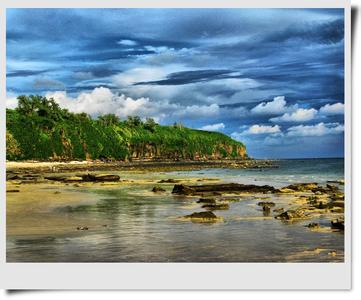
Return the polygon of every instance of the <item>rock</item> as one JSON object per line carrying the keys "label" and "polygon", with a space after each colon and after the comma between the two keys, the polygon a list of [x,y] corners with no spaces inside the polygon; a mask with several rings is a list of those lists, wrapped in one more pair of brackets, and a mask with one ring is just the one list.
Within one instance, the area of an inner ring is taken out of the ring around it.
{"label": "rock", "polygon": [[263,202],[258,202],[257,205],[259,206],[266,207],[264,206],[270,207],[274,207],[275,205],[275,203],[273,202],[261,201]]}
{"label": "rock", "polygon": [[60,194],[62,192],[58,191],[55,191],[54,194]]}
{"label": "rock", "polygon": [[344,180],[342,179],[340,180],[330,180],[326,182],[328,183],[332,183],[342,185],[344,185]]}
{"label": "rock", "polygon": [[22,178],[16,174],[7,174],[6,176],[6,180],[17,180]]}
{"label": "rock", "polygon": [[308,228],[313,229],[319,229],[320,228],[320,224],[319,223],[311,222],[313,223],[309,223],[307,226]]}
{"label": "rock", "polygon": [[286,189],[290,189],[296,191],[304,192],[305,191],[312,191],[318,188],[319,187],[317,183],[313,182],[311,183],[298,183],[290,185],[285,187]]}
{"label": "rock", "polygon": [[165,180],[161,180],[157,182],[159,183],[175,183],[179,182],[179,180],[171,179],[167,179]]}
{"label": "rock", "polygon": [[329,203],[329,207],[331,208],[335,207],[339,207],[344,208],[344,201],[338,200],[337,201],[333,201]]}
{"label": "rock", "polygon": [[284,208],[276,208],[278,209],[274,209],[273,212],[276,213],[280,213],[284,212]]}
{"label": "rock", "polygon": [[69,182],[80,182],[84,180],[82,179],[84,178],[75,176],[71,176],[66,178],[62,181]]}
{"label": "rock", "polygon": [[339,189],[338,187],[334,185],[326,184],[326,187],[328,190],[336,192],[340,190]]}
{"label": "rock", "polygon": [[185,217],[183,218],[199,221],[206,221],[204,222],[211,221],[216,221],[220,219],[212,212],[210,211],[206,211],[204,212],[195,212],[190,215],[183,216]]}
{"label": "rock", "polygon": [[288,188],[283,188],[276,190],[280,193],[290,193],[288,194],[292,193],[295,193],[295,190]]}
{"label": "rock", "polygon": [[97,182],[114,181],[118,181],[120,180],[120,176],[116,175],[107,174],[103,174],[93,175],[88,173],[88,174],[82,176],[83,181],[88,181],[93,182],[93,181]]}
{"label": "rock", "polygon": [[337,252],[335,251],[332,251],[328,252],[328,255],[332,256],[336,256],[337,254]]}
{"label": "rock", "polygon": [[16,193],[21,191],[18,189],[10,189],[5,191],[8,193]]}
{"label": "rock", "polygon": [[78,225],[77,230],[87,230],[90,229],[86,226],[79,226]]}
{"label": "rock", "polygon": [[262,186],[254,185],[248,185],[232,183],[227,184],[223,184],[205,185],[197,185],[189,186],[181,184],[176,184],[173,189],[172,193],[178,194],[189,195],[200,195],[206,193],[216,193],[216,194],[224,192],[230,193],[234,192],[255,193],[260,193],[275,192],[276,190],[274,187],[266,185]]}
{"label": "rock", "polygon": [[345,230],[344,229],[344,219],[335,219],[337,220],[332,220],[331,223],[331,227],[335,229]]}
{"label": "rock", "polygon": [[266,205],[267,206],[263,206],[262,209],[264,212],[268,212],[268,214],[271,210],[270,207]]}
{"label": "rock", "polygon": [[277,219],[286,220],[299,219],[304,218],[306,217],[303,210],[299,208],[295,210],[289,210],[285,212],[284,212],[279,215],[275,217]]}
{"label": "rock", "polygon": [[154,193],[161,192],[165,192],[166,190],[160,187],[155,186],[154,188],[153,186],[152,192],[156,192]]}
{"label": "rock", "polygon": [[206,204],[201,207],[204,208],[208,210],[225,210],[229,209],[229,204],[227,203],[223,203],[219,204]]}
{"label": "rock", "polygon": [[216,199],[214,198],[200,198],[197,202],[197,203],[201,203],[214,204],[216,203]]}

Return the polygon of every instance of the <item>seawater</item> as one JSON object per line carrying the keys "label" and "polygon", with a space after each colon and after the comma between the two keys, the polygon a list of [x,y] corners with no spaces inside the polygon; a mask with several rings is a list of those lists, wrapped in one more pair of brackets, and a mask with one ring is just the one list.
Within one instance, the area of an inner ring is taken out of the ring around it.
{"label": "seawater", "polygon": [[[157,194],[150,192],[155,180],[167,179],[206,178],[219,178],[221,182],[231,182],[260,184],[266,184],[279,187],[298,182],[317,182],[323,184],[330,180],[339,180],[344,178],[344,159],[305,159],[301,160],[280,160],[275,162],[280,168],[260,169],[204,169],[195,171],[138,173],[134,172],[119,172],[122,178],[132,180],[142,179],[142,183],[123,185],[116,188],[85,189],[84,193],[97,197],[97,201],[91,204],[73,205],[70,210],[57,207],[43,214],[44,222],[50,215],[64,220],[64,226],[71,220],[83,225],[91,221],[94,225],[84,232],[74,229],[59,233],[27,236],[23,235],[15,235],[7,236],[7,262],[196,262],[343,262],[344,236],[342,232],[323,232],[311,231],[304,226],[311,222],[318,222],[323,226],[329,225],[331,219],[321,216],[313,219],[296,222],[282,222],[264,214],[257,204],[259,200],[251,196],[245,197],[239,202],[231,202],[229,210],[215,211],[225,221],[211,224],[194,223],[187,221],[182,221],[178,218],[203,209],[196,202],[197,198],[171,195],[173,184],[162,185],[168,192]],[[272,197],[277,206],[287,208],[288,196],[280,197]],[[331,251],[337,251],[336,258],[327,254]],[[51,201],[51,199],[42,199],[42,201]],[[50,221],[47,225],[52,230]]]}

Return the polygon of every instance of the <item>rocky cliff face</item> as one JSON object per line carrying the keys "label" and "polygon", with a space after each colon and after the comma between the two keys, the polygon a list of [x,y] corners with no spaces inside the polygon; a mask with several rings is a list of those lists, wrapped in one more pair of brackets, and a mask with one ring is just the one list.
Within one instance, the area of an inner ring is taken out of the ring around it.
{"label": "rocky cliff face", "polygon": [[233,158],[246,159],[247,157],[246,149],[244,146],[236,145],[219,144],[214,146],[214,150],[210,153],[203,153],[199,151],[195,151],[192,153],[190,153],[181,148],[177,149],[174,149],[171,151],[161,145],[157,145],[153,143],[145,142],[139,145],[129,145],[130,158],[133,160],[160,160],[164,159],[185,160],[217,160],[222,159]]}

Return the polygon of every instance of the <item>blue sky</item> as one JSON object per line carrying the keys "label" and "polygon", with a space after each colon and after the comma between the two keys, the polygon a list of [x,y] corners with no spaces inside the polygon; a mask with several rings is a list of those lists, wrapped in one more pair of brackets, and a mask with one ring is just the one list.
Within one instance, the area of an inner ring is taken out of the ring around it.
{"label": "blue sky", "polygon": [[222,132],[245,143],[251,156],[259,158],[338,157],[343,156],[344,128],[344,20],[342,9],[7,9],[7,107],[16,107],[16,96],[23,94],[40,94],[52,97],[63,106],[75,112],[86,112],[95,117],[100,114],[114,113],[125,119],[129,114],[155,118],[161,125],[180,122],[189,127]]}

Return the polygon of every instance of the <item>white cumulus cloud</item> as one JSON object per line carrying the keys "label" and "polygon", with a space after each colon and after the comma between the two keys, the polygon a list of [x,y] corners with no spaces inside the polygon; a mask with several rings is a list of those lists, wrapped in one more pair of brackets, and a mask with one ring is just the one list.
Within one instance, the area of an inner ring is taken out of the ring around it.
{"label": "white cumulus cloud", "polygon": [[324,123],[323,122],[313,125],[300,125],[291,127],[287,129],[287,136],[322,136],[326,135],[342,133],[344,130],[344,125],[339,123]]}
{"label": "white cumulus cloud", "polygon": [[199,128],[200,130],[211,131],[218,131],[225,128],[225,125],[222,123],[218,123],[216,124],[212,124],[203,126],[200,128]]}
{"label": "white cumulus cloud", "polygon": [[6,108],[11,109],[13,109],[17,107],[18,103],[18,101],[16,97],[7,97],[6,100]]}
{"label": "white cumulus cloud", "polygon": [[324,106],[320,108],[319,112],[324,115],[333,115],[344,114],[344,104],[342,103],[337,103],[333,104],[327,104]]}
{"label": "white cumulus cloud", "polygon": [[289,113],[286,113],[279,117],[271,118],[270,121],[275,122],[300,122],[309,121],[313,119],[317,116],[317,110],[313,108],[307,109],[301,108],[299,108],[293,112]]}
{"label": "white cumulus cloud", "polygon": [[82,92],[76,97],[71,97],[64,91],[51,92],[46,94],[46,98],[53,98],[62,107],[76,113],[85,112],[93,116],[103,114],[112,113],[122,118],[129,116],[139,116],[143,118],[152,117],[158,121],[166,119],[175,122],[184,117],[191,118],[204,118],[213,117],[219,114],[219,107],[217,104],[207,105],[194,105],[188,106],[172,103],[166,100],[162,101],[156,101],[146,97],[133,98],[122,94],[114,94],[109,88],[99,87],[90,92]]}
{"label": "white cumulus cloud", "polygon": [[286,109],[286,104],[285,97],[283,96],[277,96],[279,97],[275,97],[273,101],[267,102],[263,102],[251,109],[251,112],[255,114],[278,114],[283,113]]}

